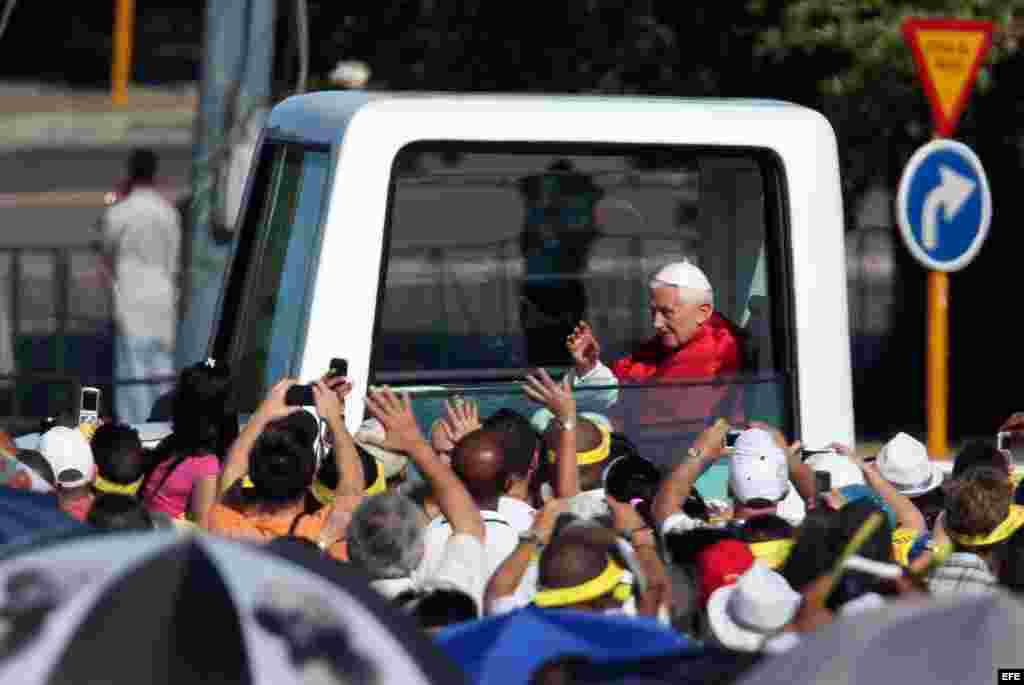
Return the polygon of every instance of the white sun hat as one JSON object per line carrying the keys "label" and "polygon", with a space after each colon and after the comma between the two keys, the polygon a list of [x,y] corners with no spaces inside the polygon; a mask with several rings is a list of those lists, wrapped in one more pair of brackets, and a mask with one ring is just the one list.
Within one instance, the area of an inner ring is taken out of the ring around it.
{"label": "white sun hat", "polygon": [[727,648],[747,652],[761,651],[767,640],[774,636],[794,618],[802,602],[802,596],[791,588],[783,576],[771,570],[760,561],[755,561],[751,568],[740,577],[735,584],[724,586],[712,593],[708,602],[707,611],[709,626],[715,639]]}
{"label": "white sun hat", "polygon": [[938,488],[942,483],[944,474],[940,466],[930,460],[925,445],[911,436],[901,432],[884,445],[877,456],[877,465],[881,475],[901,493],[907,496],[919,496]]}

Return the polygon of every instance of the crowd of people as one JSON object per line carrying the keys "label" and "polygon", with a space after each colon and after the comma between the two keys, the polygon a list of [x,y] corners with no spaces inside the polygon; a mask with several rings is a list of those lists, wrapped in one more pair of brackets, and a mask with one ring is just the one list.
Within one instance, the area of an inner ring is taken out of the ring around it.
{"label": "crowd of people", "polygon": [[[52,494],[54,506],[90,526],[107,530],[167,528],[185,534],[198,529],[258,545],[287,538],[361,573],[369,584],[433,636],[524,609],[565,610],[630,617],[736,654],[734,678],[752,661],[799,648],[809,634],[845,617],[900,602],[927,602],[935,596],[1024,591],[1024,499],[1010,454],[993,443],[978,440],[961,448],[948,474],[931,460],[923,443],[901,432],[868,459],[841,443],[811,454],[768,423],[709,421],[668,470],[657,468],[607,416],[577,410],[576,385],[613,372],[598,361],[599,347],[585,324],[566,341],[578,368],[559,382],[540,369],[526,377],[521,389],[539,408],[532,417],[507,409],[482,417],[473,401],[449,402],[445,416],[423,431],[408,395],[373,387],[366,396],[367,416],[351,434],[344,416],[352,385],[346,378],[326,376],[313,385],[315,411],[285,401],[294,378],[273,386],[243,427],[231,409],[232,375],[225,364],[211,359],[181,371],[174,395],[172,431],[155,449],[144,449],[137,431],[123,423],[54,426],[41,436],[36,449],[18,448],[8,437],[2,444],[7,485]],[[680,282],[693,286],[694,268],[676,266],[653,284],[656,328],[661,344],[614,365],[616,378],[700,365],[699,374],[710,375],[734,362],[735,342],[712,314],[709,298],[671,299]],[[695,485],[699,477],[721,459],[728,462],[729,501],[704,498]],[[1024,437],[1024,415],[1013,415],[1000,430]],[[783,503],[795,497],[802,503],[797,514]],[[679,325],[688,314],[696,325]]]}

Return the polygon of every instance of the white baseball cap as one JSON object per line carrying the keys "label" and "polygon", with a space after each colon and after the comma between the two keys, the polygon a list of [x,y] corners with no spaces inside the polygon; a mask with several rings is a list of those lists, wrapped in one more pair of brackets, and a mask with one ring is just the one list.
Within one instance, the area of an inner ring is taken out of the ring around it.
{"label": "white baseball cap", "polygon": [[729,485],[734,498],[741,503],[756,499],[764,499],[774,502],[782,500],[789,491],[788,467],[785,453],[775,442],[771,434],[760,428],[752,428],[742,432],[737,438],[730,462]]}
{"label": "white baseball cap", "polygon": [[704,291],[712,291],[712,286],[703,271],[690,261],[682,261],[669,264],[663,267],[653,276],[650,284],[651,288],[667,285],[683,288]]}
{"label": "white baseball cap", "polygon": [[77,429],[58,426],[50,429],[40,438],[39,451],[51,466],[58,486],[65,488],[77,487],[91,483],[95,475],[95,464],[90,445],[83,434]]}

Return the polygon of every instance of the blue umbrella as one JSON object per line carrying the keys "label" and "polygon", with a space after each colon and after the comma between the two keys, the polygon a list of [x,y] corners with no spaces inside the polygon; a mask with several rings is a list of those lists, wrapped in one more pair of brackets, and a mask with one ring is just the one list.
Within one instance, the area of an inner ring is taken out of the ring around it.
{"label": "blue umbrella", "polygon": [[8,487],[0,487],[0,546],[23,542],[41,534],[57,534],[81,530],[86,527],[58,508],[55,496],[16,489]]}
{"label": "blue umbrella", "polygon": [[530,606],[512,612],[448,628],[437,635],[438,645],[454,660],[462,666],[471,682],[481,685],[502,685],[516,683],[527,683],[538,668],[557,658],[573,656],[583,657],[590,662],[609,664],[621,661],[683,653],[699,654],[703,648],[649,618],[598,614],[570,609],[543,609]]}

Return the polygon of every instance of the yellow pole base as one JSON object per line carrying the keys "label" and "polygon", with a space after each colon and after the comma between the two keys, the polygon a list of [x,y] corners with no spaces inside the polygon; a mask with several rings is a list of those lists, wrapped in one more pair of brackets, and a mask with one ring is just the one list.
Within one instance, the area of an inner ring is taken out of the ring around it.
{"label": "yellow pole base", "polygon": [[948,371],[949,349],[949,273],[931,270],[928,274],[928,325],[926,350],[927,360],[927,447],[931,458],[948,459]]}

